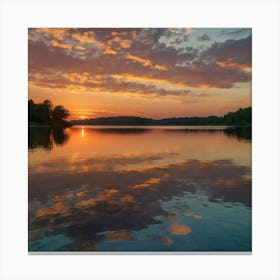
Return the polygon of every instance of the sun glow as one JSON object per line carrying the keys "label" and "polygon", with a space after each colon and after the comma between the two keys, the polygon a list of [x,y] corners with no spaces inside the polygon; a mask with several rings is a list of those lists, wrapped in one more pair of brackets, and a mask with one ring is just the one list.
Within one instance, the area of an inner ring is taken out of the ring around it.
{"label": "sun glow", "polygon": [[187,28],[162,28],[158,29],[148,28],[115,29],[97,28],[29,28],[28,35],[29,67],[28,80],[28,98],[38,103],[50,99],[55,105],[62,105],[70,111],[69,120],[84,120],[93,118],[128,115],[159,119],[166,118],[192,116],[224,115],[228,112],[251,106],[251,73],[252,69],[251,56],[251,28],[232,29],[222,28],[201,28],[193,29]]}

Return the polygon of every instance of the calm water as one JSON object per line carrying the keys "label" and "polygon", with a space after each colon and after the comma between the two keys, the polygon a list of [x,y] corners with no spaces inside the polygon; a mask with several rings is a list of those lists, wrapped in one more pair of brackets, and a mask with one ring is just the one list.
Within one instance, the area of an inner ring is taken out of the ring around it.
{"label": "calm water", "polygon": [[66,129],[29,128],[29,251],[251,251],[251,136],[250,129],[214,127],[144,127],[136,128],[126,127],[74,127]]}

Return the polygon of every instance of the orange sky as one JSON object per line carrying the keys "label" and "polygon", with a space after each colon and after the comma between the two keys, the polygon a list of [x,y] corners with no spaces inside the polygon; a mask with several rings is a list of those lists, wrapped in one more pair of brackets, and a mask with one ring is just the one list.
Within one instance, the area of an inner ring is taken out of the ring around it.
{"label": "orange sky", "polygon": [[39,102],[49,98],[55,105],[61,104],[67,108],[71,114],[70,119],[93,118],[104,116],[130,115],[157,118],[180,116],[196,116],[219,115],[245,107],[251,106],[251,29],[222,28],[193,29],[187,28],[115,29],[99,28],[95,29],[53,28],[31,28],[28,35],[29,51],[29,99]]}

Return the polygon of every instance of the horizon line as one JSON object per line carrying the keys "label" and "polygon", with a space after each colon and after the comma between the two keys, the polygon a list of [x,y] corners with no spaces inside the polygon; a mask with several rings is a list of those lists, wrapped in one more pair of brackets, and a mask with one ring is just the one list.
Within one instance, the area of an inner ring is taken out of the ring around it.
{"label": "horizon line", "polygon": [[217,117],[222,117],[227,114],[236,112],[241,109],[253,108],[250,106],[248,107],[241,107],[235,111],[230,111],[222,115],[216,115],[198,116],[200,115],[192,116],[178,116],[159,118],[160,119],[149,117],[145,117],[134,115],[124,115],[112,116],[96,117],[80,119],[69,119],[69,121],[82,121],[99,119],[114,118],[135,118],[148,119],[157,121],[166,119],[170,119],[189,118],[198,118]]}

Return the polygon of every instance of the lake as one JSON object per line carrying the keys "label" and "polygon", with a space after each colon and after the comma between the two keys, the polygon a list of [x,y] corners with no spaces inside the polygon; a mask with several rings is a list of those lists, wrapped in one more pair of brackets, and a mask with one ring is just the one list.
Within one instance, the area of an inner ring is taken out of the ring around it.
{"label": "lake", "polygon": [[251,235],[252,231],[251,216],[251,193],[252,189],[251,172],[251,128],[203,127],[143,127],[76,126],[69,128],[28,127],[28,195],[29,199],[28,240],[29,251],[199,251],[251,251]]}

